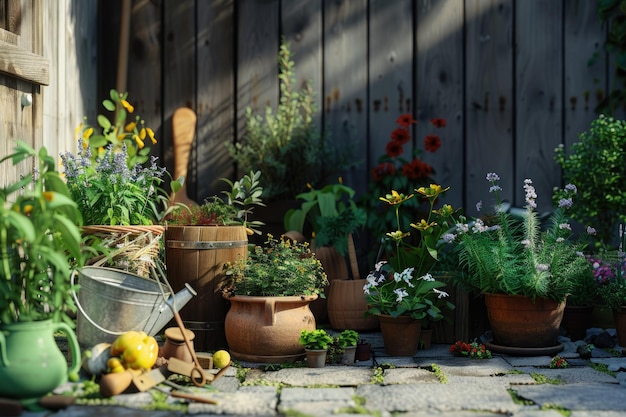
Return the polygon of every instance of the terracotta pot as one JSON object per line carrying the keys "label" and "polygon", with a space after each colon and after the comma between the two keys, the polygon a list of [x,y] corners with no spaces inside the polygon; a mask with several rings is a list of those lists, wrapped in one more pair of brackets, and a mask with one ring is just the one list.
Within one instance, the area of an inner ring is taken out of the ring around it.
{"label": "terracotta pot", "polygon": [[615,324],[615,327],[618,339],[618,345],[621,347],[626,347],[626,306],[623,306],[619,309],[613,311],[613,315]]}
{"label": "terracotta pot", "polygon": [[534,348],[551,347],[558,344],[559,327],[563,317],[565,302],[559,303],[549,299],[537,298],[534,303],[531,298],[519,295],[497,294],[485,294],[485,301],[495,345],[526,348]]}
{"label": "terracotta pot", "polygon": [[567,336],[571,338],[571,341],[584,340],[588,328],[590,328],[592,324],[592,315],[593,307],[592,305],[582,306],[571,306],[566,304],[561,325],[566,331]]}
{"label": "terracotta pot", "polygon": [[317,298],[317,295],[309,296],[260,297],[238,295],[227,299],[232,303],[225,320],[225,330],[231,356],[235,359],[254,362],[276,363],[293,361],[304,357],[304,349],[299,343],[299,338],[302,330],[316,330],[316,321],[309,307],[309,303]]}
{"label": "terracotta pot", "polygon": [[378,315],[382,335],[384,343],[385,353],[391,356],[414,356],[417,352],[419,344],[421,329],[421,320],[417,320],[407,316],[401,316],[394,318],[388,315]]}
{"label": "terracotta pot", "polygon": [[184,288],[188,282],[198,293],[180,312],[186,327],[194,331],[196,335],[195,346],[198,351],[210,351],[228,348],[225,337],[224,324],[228,303],[222,296],[222,290],[226,277],[222,266],[228,262],[234,262],[247,256],[248,238],[245,227],[241,226],[167,226],[165,233],[165,244],[168,281],[175,292]]}
{"label": "terracotta pot", "polygon": [[367,302],[363,290],[366,280],[359,279],[357,280],[336,280],[332,281],[328,293],[328,315],[330,323],[333,329],[338,330],[343,330],[350,329],[358,331],[376,330],[379,326],[379,320],[375,317],[365,317],[364,315],[367,310]]}

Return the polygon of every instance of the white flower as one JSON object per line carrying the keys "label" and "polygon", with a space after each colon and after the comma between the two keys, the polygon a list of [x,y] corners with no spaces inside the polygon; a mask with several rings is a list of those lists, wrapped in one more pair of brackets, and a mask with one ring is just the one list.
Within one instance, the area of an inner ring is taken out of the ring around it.
{"label": "white flower", "polygon": [[563,224],[559,224],[559,229],[572,231],[571,226],[571,225],[567,223],[561,223]]}
{"label": "white flower", "polygon": [[455,234],[451,233],[446,233],[442,235],[442,240],[446,243],[451,243],[455,240],[456,236]]}
{"label": "white flower", "polygon": [[403,298],[408,296],[408,292],[404,289],[402,288],[398,288],[394,290],[394,292],[397,296],[396,302],[400,302],[404,299]]}
{"label": "white flower", "polygon": [[430,273],[428,273],[421,277],[421,279],[423,279],[425,281],[436,281]]}
{"label": "white flower", "polygon": [[449,294],[447,292],[434,288],[433,290],[437,295],[438,293],[438,299],[445,298],[445,297],[449,297]]}

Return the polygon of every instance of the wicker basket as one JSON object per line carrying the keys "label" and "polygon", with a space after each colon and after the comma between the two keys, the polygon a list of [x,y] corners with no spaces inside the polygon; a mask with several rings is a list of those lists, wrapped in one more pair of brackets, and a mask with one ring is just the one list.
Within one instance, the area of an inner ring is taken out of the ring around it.
{"label": "wicker basket", "polygon": [[151,225],[145,226],[141,225],[121,226],[94,225],[81,227],[84,238],[84,243],[94,251],[94,256],[86,261],[86,265],[110,267],[127,271],[145,277],[150,277],[150,267],[154,267],[159,255],[164,227],[157,225]]}

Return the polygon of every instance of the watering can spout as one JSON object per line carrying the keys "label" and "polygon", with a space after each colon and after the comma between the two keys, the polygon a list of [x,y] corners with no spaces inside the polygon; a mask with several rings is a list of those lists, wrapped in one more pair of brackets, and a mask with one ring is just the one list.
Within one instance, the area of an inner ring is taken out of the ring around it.
{"label": "watering can spout", "polygon": [[174,317],[174,311],[178,312],[198,293],[191,287],[190,283],[186,283],[184,288],[174,295],[165,300],[154,313],[150,321],[154,324],[146,326],[148,334],[154,336],[164,328]]}

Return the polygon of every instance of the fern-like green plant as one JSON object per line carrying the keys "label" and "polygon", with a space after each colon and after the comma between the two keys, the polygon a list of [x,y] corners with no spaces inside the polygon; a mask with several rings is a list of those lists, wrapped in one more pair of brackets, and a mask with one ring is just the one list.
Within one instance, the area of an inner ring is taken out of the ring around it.
{"label": "fern-like green plant", "polygon": [[[520,218],[506,211],[499,209],[489,224],[480,218],[470,223],[463,222],[457,225],[458,238],[461,249],[459,260],[468,272],[462,276],[466,285],[472,289],[481,292],[525,295],[534,299],[538,297],[552,299],[558,302],[563,301],[572,290],[580,276],[591,273],[591,265],[583,254],[584,242],[572,242],[572,232],[565,213],[573,204],[572,197],[576,189],[570,185],[566,187],[567,197],[562,200],[550,219],[549,226],[543,231],[537,214],[534,210],[536,196],[532,181],[527,179],[524,186],[526,194],[526,210]],[[501,208],[499,178],[496,174],[491,173],[486,176],[491,185],[490,191],[494,193],[496,198],[496,207]]]}

